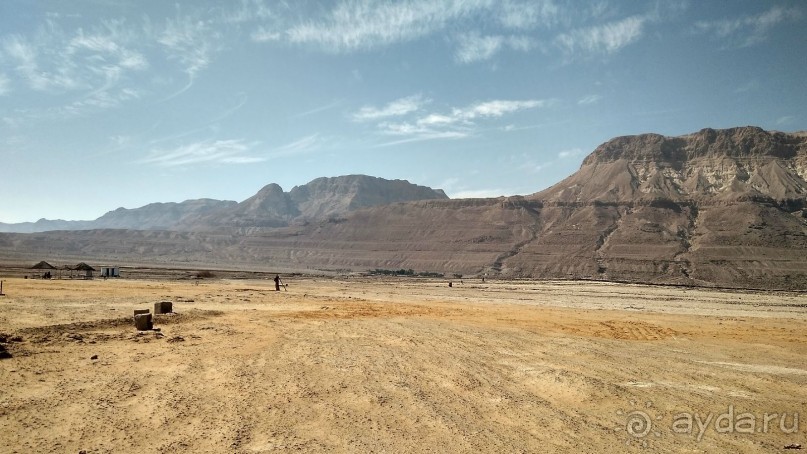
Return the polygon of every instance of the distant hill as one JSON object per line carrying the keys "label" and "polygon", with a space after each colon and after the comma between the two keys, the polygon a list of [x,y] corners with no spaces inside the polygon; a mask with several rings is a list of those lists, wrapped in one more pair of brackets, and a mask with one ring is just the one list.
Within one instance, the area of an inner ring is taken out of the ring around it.
{"label": "distant hill", "polygon": [[201,231],[228,228],[253,229],[260,228],[274,228],[343,216],[358,209],[403,202],[426,200],[449,199],[443,191],[413,184],[403,180],[389,180],[363,175],[349,175],[330,178],[318,178],[302,186],[296,186],[286,194],[278,184],[267,185],[256,194],[240,203],[197,216],[187,218],[177,223],[175,227],[181,230]]}
{"label": "distant hill", "polygon": [[[717,130],[707,129],[677,138],[650,134],[614,138],[598,147],[583,162],[579,170],[556,185],[531,195],[501,198],[448,200],[441,192],[414,188],[404,182],[386,182],[368,177],[349,176],[315,181],[286,193],[272,184],[243,202],[185,218],[185,231],[144,231],[101,230],[28,234],[0,234],[0,255],[10,260],[88,261],[92,258],[111,263],[143,263],[173,266],[215,266],[280,270],[330,270],[407,269],[470,276],[578,279],[746,288],[807,290],[807,134],[771,132],[752,127]],[[399,203],[377,203],[395,200],[394,195],[384,195],[383,188],[395,188]],[[402,201],[407,198],[430,196],[430,200]]]}
{"label": "distant hill", "polygon": [[154,203],[135,209],[117,208],[92,221],[70,221],[41,219],[34,223],[0,224],[0,232],[34,233],[55,230],[123,229],[134,230],[215,230],[225,228],[240,228],[253,229],[282,227],[294,222],[307,222],[332,216],[341,216],[356,209],[399,202],[432,199],[448,199],[444,191],[416,185],[403,180],[390,180],[362,175],[349,175],[330,178],[318,178],[305,185],[295,187],[287,194],[276,184],[269,184],[253,196],[241,202],[206,199],[189,200],[179,203]]}

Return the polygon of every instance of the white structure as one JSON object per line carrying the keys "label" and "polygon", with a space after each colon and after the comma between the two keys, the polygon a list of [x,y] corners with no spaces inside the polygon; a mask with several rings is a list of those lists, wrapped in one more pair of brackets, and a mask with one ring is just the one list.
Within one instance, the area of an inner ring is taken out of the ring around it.
{"label": "white structure", "polygon": [[102,278],[111,277],[120,277],[120,268],[115,266],[101,266],[100,269],[100,275]]}

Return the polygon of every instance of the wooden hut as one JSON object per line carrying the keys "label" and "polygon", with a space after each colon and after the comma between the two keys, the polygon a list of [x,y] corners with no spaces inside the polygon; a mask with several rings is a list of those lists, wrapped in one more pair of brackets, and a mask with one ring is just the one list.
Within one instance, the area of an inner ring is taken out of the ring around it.
{"label": "wooden hut", "polygon": [[[94,268],[83,262],[82,262],[74,267],[74,271],[75,270],[79,272],[79,276],[85,279],[93,279],[93,273],[95,270]],[[85,273],[81,276],[81,272]]]}
{"label": "wooden hut", "polygon": [[31,267],[31,269],[38,270],[47,270],[42,276],[44,278],[48,278],[52,277],[51,270],[55,270],[57,268],[45,261],[41,261]]}

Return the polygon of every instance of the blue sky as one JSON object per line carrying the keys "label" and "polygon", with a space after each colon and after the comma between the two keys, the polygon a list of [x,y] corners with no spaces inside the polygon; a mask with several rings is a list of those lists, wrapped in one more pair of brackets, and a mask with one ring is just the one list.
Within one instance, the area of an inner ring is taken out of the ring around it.
{"label": "blue sky", "polygon": [[244,1],[83,0],[63,1],[3,0],[0,4],[0,222],[17,222],[50,219],[93,219],[115,208],[206,197],[241,201],[271,182],[288,190],[318,177],[361,173],[444,189],[451,198],[535,193],[572,173],[596,146],[614,136],[652,132],[675,136],[703,129],[751,125],[783,131],[807,130],[807,5],[800,1],[569,1],[560,0]]}

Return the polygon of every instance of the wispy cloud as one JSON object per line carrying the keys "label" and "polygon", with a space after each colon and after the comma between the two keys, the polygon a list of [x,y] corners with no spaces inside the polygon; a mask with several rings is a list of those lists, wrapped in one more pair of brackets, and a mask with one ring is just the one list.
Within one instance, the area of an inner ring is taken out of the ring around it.
{"label": "wispy cloud", "polygon": [[299,113],[291,116],[290,118],[296,119],[305,117],[333,109],[343,104],[345,100],[341,99],[326,104],[321,106],[316,107]]}
{"label": "wispy cloud", "polygon": [[700,21],[695,23],[694,30],[697,33],[709,34],[719,39],[724,39],[740,47],[747,47],[765,41],[770,31],[776,26],[786,21],[800,19],[803,12],[797,8],[787,8],[780,6],[774,6],[765,12],[755,15],[749,15],[731,19],[725,19],[714,21]]}
{"label": "wispy cloud", "polygon": [[756,90],[761,86],[757,80],[752,80],[737,87],[734,91],[736,93],[747,93]]}
{"label": "wispy cloud", "polygon": [[161,101],[166,101],[174,98],[188,91],[194,84],[197,76],[200,72],[208,67],[212,60],[214,53],[218,51],[220,47],[216,44],[221,38],[221,33],[216,29],[212,28],[208,22],[191,16],[178,16],[174,19],[168,19],[163,29],[157,38],[157,42],[162,45],[168,59],[179,62],[188,79],[187,84]]}
{"label": "wispy cloud", "polygon": [[264,26],[261,26],[250,34],[251,39],[256,42],[267,42],[280,41],[283,36],[280,32],[268,28]]}
{"label": "wispy cloud", "polygon": [[247,154],[255,146],[242,140],[206,140],[180,146],[176,148],[167,150],[161,149],[152,150],[147,158],[139,162],[146,164],[152,164],[164,167],[173,167],[207,163],[222,164],[245,164],[265,161],[266,158]]}
{"label": "wispy cloud", "polygon": [[554,103],[552,100],[492,100],[478,103],[462,108],[452,110],[452,117],[461,120],[472,120],[481,117],[500,117],[506,114],[524,110],[542,107],[546,107]]}
{"label": "wispy cloud", "polygon": [[300,155],[309,153],[319,148],[321,144],[321,139],[319,134],[312,134],[271,150],[265,154],[266,157],[272,159]]}
{"label": "wispy cloud", "polygon": [[[11,60],[13,67],[17,73],[28,85],[32,89],[37,91],[70,90],[87,87],[86,83],[78,77],[76,64],[68,59],[65,55],[60,53],[60,49],[53,53],[50,46],[54,43],[42,43],[42,37],[35,42],[20,35],[13,35],[4,39],[3,46],[5,55]],[[39,60],[43,60],[48,64],[45,68]],[[48,53],[43,55],[40,51]]]}
{"label": "wispy cloud", "polygon": [[290,42],[316,45],[328,51],[341,52],[372,49],[396,43],[409,41],[426,35],[443,28],[451,21],[466,16],[487,6],[490,2],[486,0],[451,0],[443,2],[437,2],[430,0],[415,0],[396,2],[360,1],[342,1],[323,19],[309,21],[292,27],[287,31]]}
{"label": "wispy cloud", "polygon": [[582,149],[578,148],[571,148],[573,149],[568,149],[559,151],[557,154],[558,159],[565,159],[582,155],[584,153]]}
{"label": "wispy cloud", "polygon": [[555,44],[570,58],[581,56],[585,57],[600,54],[612,54],[635,42],[642,36],[644,26],[648,20],[648,16],[636,15],[624,19],[600,25],[575,29],[569,32],[558,35],[555,39]]}
{"label": "wispy cloud", "polygon": [[583,97],[577,101],[578,106],[579,105],[587,105],[596,103],[602,99],[602,96],[597,94],[591,94],[593,95],[588,95]]}
{"label": "wispy cloud", "polygon": [[776,120],[776,124],[779,126],[785,126],[794,123],[795,117],[790,115],[780,117]]}
{"label": "wispy cloud", "polygon": [[379,108],[368,106],[363,107],[357,112],[352,115],[353,119],[357,121],[369,121],[382,119],[390,117],[402,116],[417,111],[425,104],[431,101],[423,98],[422,95],[414,95],[396,100],[389,103],[383,107]]}
{"label": "wispy cloud", "polygon": [[[327,51],[337,53],[368,50],[411,41],[445,30],[467,28],[467,24],[481,20],[490,21],[499,29],[514,31],[523,31],[541,27],[551,27],[559,22],[566,11],[553,0],[533,0],[529,1],[511,0],[404,0],[396,2],[387,2],[375,0],[344,0],[339,2],[323,16],[290,26],[283,33],[276,27],[255,32],[252,38],[259,41],[264,35],[270,40],[286,38],[293,43],[312,45]],[[457,54],[469,54],[475,46],[478,54],[483,54],[498,46],[510,44],[514,47],[523,46],[523,40],[511,41],[506,33],[481,37],[471,40],[461,40],[460,44],[464,49]]]}
{"label": "wispy cloud", "polygon": [[571,148],[558,151],[553,157],[549,158],[544,157],[542,160],[538,160],[532,155],[526,153],[521,155],[517,158],[520,163],[519,168],[530,173],[539,173],[553,166],[562,161],[582,156],[585,152],[580,148]]}
{"label": "wispy cloud", "polygon": [[[231,24],[238,24],[271,19],[275,14],[273,8],[268,5],[264,0],[242,0],[232,8],[223,8],[221,16],[223,22]],[[237,2],[229,2],[232,4]]]}
{"label": "wispy cloud", "polygon": [[461,34],[457,39],[458,45],[455,55],[455,60],[461,63],[470,63],[487,60],[491,58],[500,51],[508,48],[513,50],[528,51],[534,46],[532,39],[527,36],[518,36],[512,35],[508,36],[498,35],[481,36],[478,32]]}
{"label": "wispy cloud", "polygon": [[[398,139],[380,144],[379,146],[387,146],[426,140],[445,139],[458,139],[472,136],[478,128],[477,122],[498,118],[524,110],[547,107],[553,104],[554,100],[492,100],[473,104],[463,107],[452,108],[442,112],[421,112],[421,109],[402,109],[394,116],[407,116],[399,121],[382,121],[377,124],[378,131],[384,135],[400,137]],[[375,116],[374,119],[384,119],[393,115]],[[421,115],[406,115],[419,111]]]}
{"label": "wispy cloud", "polygon": [[522,2],[506,0],[493,3],[498,6],[497,16],[502,25],[508,28],[519,29],[529,29],[541,25],[548,27],[557,23],[561,18],[563,11],[561,7],[553,0],[535,0],[526,2]]}

